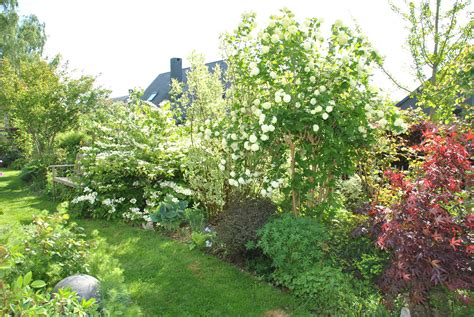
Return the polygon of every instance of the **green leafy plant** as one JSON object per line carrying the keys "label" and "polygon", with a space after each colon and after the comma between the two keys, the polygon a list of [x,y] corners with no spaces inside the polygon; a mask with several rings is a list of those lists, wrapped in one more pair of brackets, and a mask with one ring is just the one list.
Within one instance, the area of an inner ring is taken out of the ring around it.
{"label": "green leafy plant", "polygon": [[272,259],[275,270],[274,277],[277,283],[285,285],[290,280],[298,273],[308,271],[316,264],[326,262],[327,258],[327,244],[329,237],[325,226],[310,218],[304,217],[297,218],[288,214],[281,216],[266,224],[259,233],[260,238],[258,245],[263,251],[268,256]]}
{"label": "green leafy plant", "polygon": [[59,290],[59,292],[52,295],[44,289],[47,284],[41,280],[36,280],[32,281],[32,271],[18,277],[10,284],[6,284],[0,280],[0,313],[3,316],[79,316],[83,317],[92,316],[99,316],[98,306],[94,298],[87,300],[79,300],[77,293],[64,289]]}
{"label": "green leafy plant", "polygon": [[198,232],[204,230],[205,218],[204,212],[195,206],[192,208],[186,208],[184,212],[184,218],[191,228],[192,232]]}
{"label": "green leafy plant", "polygon": [[[48,215],[44,213],[34,218],[32,225],[15,227],[10,230],[10,234],[5,236],[2,234],[1,241],[6,245],[6,250],[2,260],[10,264],[6,266],[12,273],[19,274],[30,271],[34,273],[37,278],[47,281],[50,285],[56,283],[64,277],[78,273],[88,273],[88,268],[86,260],[94,243],[85,241],[80,229],[73,224],[66,224],[69,217],[67,214],[60,214]],[[5,271],[6,280],[9,280],[8,275]]]}
{"label": "green leafy plant", "polygon": [[375,314],[383,316],[387,314],[386,310],[380,305],[380,295],[375,291],[357,280],[349,273],[344,273],[330,257],[329,235],[325,226],[311,218],[303,217],[296,217],[286,214],[270,222],[259,232],[260,240],[258,245],[271,260],[274,270],[272,277],[277,284],[288,288],[296,295],[307,300],[318,314],[325,315],[366,315]]}
{"label": "green leafy plant", "polygon": [[184,219],[184,213],[188,205],[188,201],[181,201],[174,197],[169,194],[158,206],[157,210],[153,213],[149,215],[152,221],[157,223],[168,231],[173,231],[177,229],[182,223]]}
{"label": "green leafy plant", "polygon": [[192,245],[191,243],[190,249],[196,249],[194,248],[201,249],[211,248],[216,235],[215,232],[208,232],[205,231],[201,232],[192,232],[191,237]]}

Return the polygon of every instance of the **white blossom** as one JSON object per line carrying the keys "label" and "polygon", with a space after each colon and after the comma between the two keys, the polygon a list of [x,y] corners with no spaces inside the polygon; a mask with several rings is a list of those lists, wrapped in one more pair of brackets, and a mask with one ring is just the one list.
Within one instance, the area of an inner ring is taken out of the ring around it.
{"label": "white blossom", "polygon": [[379,126],[383,128],[387,125],[388,121],[384,118],[378,121]]}
{"label": "white blossom", "polygon": [[288,29],[289,33],[293,35],[297,33],[298,32],[298,28],[294,25],[292,25],[288,27]]}
{"label": "white blossom", "polygon": [[400,118],[399,118],[395,120],[394,125],[400,127],[402,127],[404,125],[404,121]]}
{"label": "white blossom", "polygon": [[348,41],[348,37],[346,33],[342,32],[338,34],[337,39],[339,45],[343,45],[347,43]]}
{"label": "white blossom", "polygon": [[272,34],[271,39],[272,43],[277,43],[280,39],[279,35],[277,33],[273,33],[275,34]]}
{"label": "white blossom", "polygon": [[326,108],[326,112],[329,113],[333,111],[333,107],[331,106],[327,106]]}
{"label": "white blossom", "polygon": [[328,119],[329,115],[327,113],[323,113],[322,116],[323,120],[324,120]]}
{"label": "white blossom", "polygon": [[259,146],[258,143],[253,143],[255,144],[252,144],[250,148],[251,150],[251,151],[255,152],[259,150]]}
{"label": "white blossom", "polygon": [[287,94],[283,97],[283,101],[286,103],[289,103],[291,100],[291,96]]}
{"label": "white blossom", "polygon": [[319,126],[316,124],[313,125],[313,130],[314,132],[318,132],[319,130]]}

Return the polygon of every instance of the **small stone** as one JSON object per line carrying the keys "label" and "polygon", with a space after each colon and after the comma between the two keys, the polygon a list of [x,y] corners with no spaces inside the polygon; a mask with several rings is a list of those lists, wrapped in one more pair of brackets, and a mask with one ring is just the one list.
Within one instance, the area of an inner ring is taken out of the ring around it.
{"label": "small stone", "polygon": [[76,275],[70,276],[60,281],[53,289],[53,293],[57,293],[59,289],[64,289],[69,288],[77,293],[79,297],[79,302],[83,299],[88,300],[91,298],[95,298],[98,303],[100,299],[100,294],[99,289],[100,284],[97,279],[89,275],[81,274]]}
{"label": "small stone", "polygon": [[411,314],[409,308],[405,307],[404,306],[401,310],[400,315],[400,317],[411,317]]}
{"label": "small stone", "polygon": [[142,228],[146,230],[154,230],[154,223],[150,221],[145,224],[142,224]]}

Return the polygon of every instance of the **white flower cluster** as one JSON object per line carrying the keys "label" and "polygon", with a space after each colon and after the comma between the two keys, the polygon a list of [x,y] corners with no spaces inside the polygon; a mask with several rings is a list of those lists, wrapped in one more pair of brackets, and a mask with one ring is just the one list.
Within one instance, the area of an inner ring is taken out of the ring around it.
{"label": "white flower cluster", "polygon": [[176,193],[181,194],[185,196],[189,196],[193,195],[193,191],[191,189],[185,188],[171,181],[163,181],[159,183],[161,187],[165,187],[173,189]]}
{"label": "white flower cluster", "polygon": [[384,111],[380,110],[374,110],[372,106],[368,104],[364,106],[364,108],[366,112],[366,117],[370,120],[374,122],[375,122],[375,124],[381,128],[385,128],[388,123],[388,121],[386,120]]}
{"label": "white flower cluster", "polygon": [[72,201],[73,204],[77,204],[77,203],[86,201],[90,203],[89,204],[93,205],[96,201],[98,193],[93,191],[90,188],[86,187],[85,187],[83,191],[85,194],[74,198]]}
{"label": "white flower cluster", "polygon": [[115,213],[118,205],[123,203],[126,200],[125,197],[122,197],[118,198],[109,198],[105,199],[102,201],[102,205],[106,206],[108,209],[108,213],[111,214]]}
{"label": "white flower cluster", "polygon": [[131,207],[133,208],[129,208],[129,211],[123,213],[122,216],[125,220],[133,221],[137,221],[142,220],[147,221],[147,218],[149,218],[149,216],[142,213],[140,209],[136,207]]}
{"label": "white flower cluster", "polygon": [[230,174],[231,178],[228,181],[229,185],[236,187],[240,186],[241,185],[245,185],[250,183],[255,180],[260,176],[260,172],[253,172],[253,173],[248,169],[246,169],[244,175],[241,175],[243,176],[237,178],[237,175],[235,171],[231,171]]}

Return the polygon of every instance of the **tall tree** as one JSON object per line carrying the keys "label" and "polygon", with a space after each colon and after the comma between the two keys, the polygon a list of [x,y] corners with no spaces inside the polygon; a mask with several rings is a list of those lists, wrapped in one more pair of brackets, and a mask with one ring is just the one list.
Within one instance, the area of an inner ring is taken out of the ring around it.
{"label": "tall tree", "polygon": [[94,78],[87,76],[82,76],[76,79],[71,77],[68,72],[57,59],[49,63],[38,57],[20,61],[19,72],[6,58],[0,63],[0,103],[7,106],[16,126],[23,130],[31,137],[33,149],[32,158],[47,161],[53,154],[53,147],[57,134],[77,126],[80,114],[90,111],[97,103],[98,99],[105,95],[105,91],[94,88]]}
{"label": "tall tree", "polygon": [[0,58],[8,58],[11,63],[17,67],[21,59],[30,57],[37,54],[41,54],[46,41],[46,37],[44,28],[44,24],[40,22],[36,16],[32,15],[24,17],[20,17],[17,12],[18,0],[0,0]]}
{"label": "tall tree", "polygon": [[466,93],[472,90],[472,84],[466,86],[462,79],[470,69],[466,69],[466,63],[472,56],[472,32],[473,24],[472,13],[469,8],[471,1],[467,0],[444,1],[440,0],[430,0],[412,1],[404,0],[405,8],[390,2],[392,9],[403,17],[408,26],[409,33],[407,43],[412,57],[414,74],[422,88],[415,92],[420,106],[430,108],[430,117],[436,121],[449,120],[455,107],[463,103]]}

